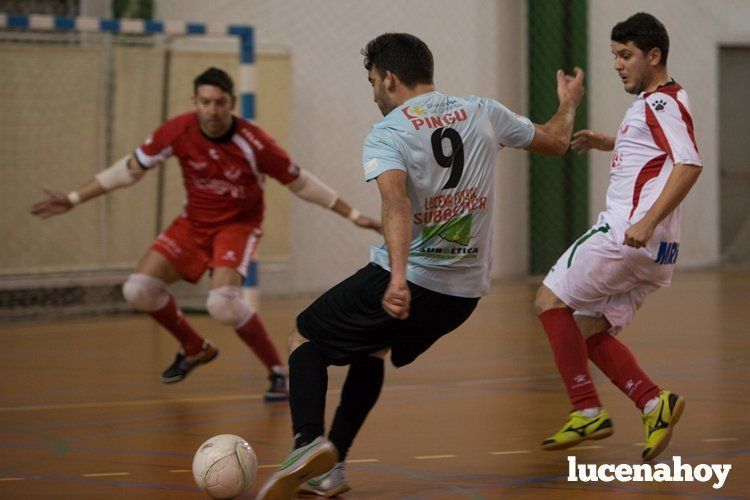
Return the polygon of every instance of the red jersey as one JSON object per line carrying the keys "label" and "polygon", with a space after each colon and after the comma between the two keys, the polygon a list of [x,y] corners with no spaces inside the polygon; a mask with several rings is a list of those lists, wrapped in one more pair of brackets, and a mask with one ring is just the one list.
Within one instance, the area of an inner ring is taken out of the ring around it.
{"label": "red jersey", "polygon": [[261,225],[264,210],[263,191],[265,176],[269,175],[283,184],[287,184],[298,178],[299,170],[291,161],[287,153],[277,145],[273,139],[257,126],[234,116],[232,128],[221,138],[209,138],[200,130],[197,113],[191,112],[171,119],[158,128],[135,152],[137,160],[146,170],[174,155],[181,165],[184,185],[187,195],[184,216],[198,226],[217,225],[242,221]]}

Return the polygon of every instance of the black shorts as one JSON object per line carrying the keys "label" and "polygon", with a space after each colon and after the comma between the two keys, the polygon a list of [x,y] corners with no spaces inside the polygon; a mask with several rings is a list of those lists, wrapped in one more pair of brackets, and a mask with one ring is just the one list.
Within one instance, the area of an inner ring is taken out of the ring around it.
{"label": "black shorts", "polygon": [[370,263],[355,274],[327,291],[297,317],[297,327],[301,335],[316,344],[326,355],[331,363],[337,365],[349,364],[354,358],[374,353],[387,347],[391,347],[391,362],[398,367],[409,364],[441,337],[459,326],[472,314],[480,298],[466,298],[447,295],[429,290],[409,282],[411,294],[410,315],[406,320],[398,320],[388,315],[381,306],[381,300],[390,281],[390,273],[377,265]]}

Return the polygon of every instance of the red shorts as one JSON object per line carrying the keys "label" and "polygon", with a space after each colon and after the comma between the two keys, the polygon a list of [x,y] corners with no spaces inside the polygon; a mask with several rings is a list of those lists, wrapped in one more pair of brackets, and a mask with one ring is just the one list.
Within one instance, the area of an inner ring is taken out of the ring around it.
{"label": "red shorts", "polygon": [[184,279],[192,283],[197,282],[207,268],[228,267],[236,270],[245,278],[248,267],[256,252],[259,241],[263,233],[262,229],[255,224],[235,223],[214,227],[195,227],[185,217],[178,217],[157,238],[150,248],[164,256]]}

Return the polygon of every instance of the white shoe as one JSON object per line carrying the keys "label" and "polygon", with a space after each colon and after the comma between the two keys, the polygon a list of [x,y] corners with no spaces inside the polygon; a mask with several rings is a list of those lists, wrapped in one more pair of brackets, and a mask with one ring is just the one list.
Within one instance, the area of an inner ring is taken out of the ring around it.
{"label": "white shoe", "polygon": [[269,479],[261,489],[256,498],[268,500],[289,500],[293,498],[300,486],[307,481],[324,473],[334,467],[338,460],[338,453],[334,445],[322,436],[320,436],[308,444],[292,450],[280,467]]}
{"label": "white shoe", "polygon": [[330,470],[326,473],[322,475],[309,480],[298,489],[300,493],[316,495],[328,498],[343,494],[351,489],[346,476],[343,462],[339,462]]}

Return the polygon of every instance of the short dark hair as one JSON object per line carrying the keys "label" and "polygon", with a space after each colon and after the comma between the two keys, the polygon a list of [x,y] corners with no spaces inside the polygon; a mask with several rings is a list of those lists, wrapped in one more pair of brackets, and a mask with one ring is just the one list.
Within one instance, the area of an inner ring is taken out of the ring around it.
{"label": "short dark hair", "polygon": [[229,75],[224,71],[215,67],[210,67],[194,79],[194,93],[197,94],[198,87],[202,85],[211,85],[219,88],[223,91],[233,96],[233,90],[234,86],[233,81]]}
{"label": "short dark hair", "polygon": [[642,51],[647,52],[656,47],[660,49],[661,53],[661,64],[666,66],[669,49],[669,37],[665,26],[651,14],[640,12],[613,26],[611,34],[611,40],[617,42],[625,44],[631,41]]}
{"label": "short dark hair", "polygon": [[418,84],[433,84],[434,61],[431,51],[423,41],[413,35],[404,33],[385,33],[370,41],[360,53],[365,57],[364,66],[369,72],[374,66],[382,78],[387,70],[395,75],[408,87],[413,87]]}

